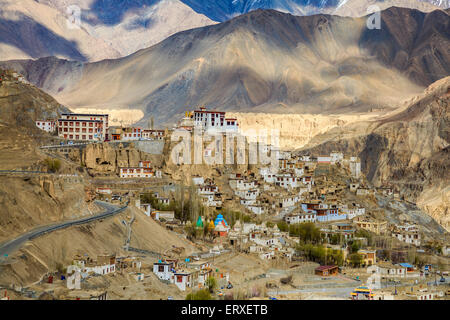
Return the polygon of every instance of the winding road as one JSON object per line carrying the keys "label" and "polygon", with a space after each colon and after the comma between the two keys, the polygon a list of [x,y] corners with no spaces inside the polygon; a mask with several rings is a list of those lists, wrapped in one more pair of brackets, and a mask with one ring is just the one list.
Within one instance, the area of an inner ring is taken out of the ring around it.
{"label": "winding road", "polygon": [[4,243],[0,244],[0,262],[14,252],[20,248],[25,242],[36,238],[43,235],[54,231],[59,230],[72,226],[86,224],[98,220],[110,217],[122,212],[128,207],[119,207],[105,202],[99,201],[94,202],[106,210],[102,213],[97,215],[84,218],[76,220],[66,221],[55,224],[44,226],[39,227],[28,232],[12,240],[10,240]]}

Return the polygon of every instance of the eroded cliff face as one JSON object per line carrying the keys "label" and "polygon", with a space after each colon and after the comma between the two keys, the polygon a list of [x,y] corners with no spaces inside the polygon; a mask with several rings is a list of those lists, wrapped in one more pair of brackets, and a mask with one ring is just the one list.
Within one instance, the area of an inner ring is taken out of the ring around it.
{"label": "eroded cliff face", "polygon": [[253,129],[257,134],[265,129],[269,135],[273,129],[279,132],[279,142],[282,149],[292,150],[303,147],[309,143],[315,135],[323,134],[332,129],[338,127],[342,127],[348,124],[354,123],[374,118],[377,114],[366,113],[355,115],[331,115],[309,114],[281,114],[259,113],[237,113],[229,112],[226,116],[237,118],[241,129],[244,135],[251,133]]}
{"label": "eroded cliff face", "polygon": [[158,167],[162,164],[162,157],[146,153],[136,149],[133,143],[120,143],[116,144],[102,143],[97,144],[90,144],[84,149],[80,150],[76,149],[72,150],[68,157],[72,160],[79,163],[87,169],[89,173],[93,174],[112,173],[118,173],[120,167],[136,167],[139,165],[139,161],[143,161],[147,160],[152,161],[152,164]]}
{"label": "eroded cliff face", "polygon": [[417,98],[406,108],[381,119],[352,124],[339,128],[335,128],[321,135],[314,137],[304,149],[316,153],[327,153],[333,150],[339,150],[346,153],[358,155],[361,160],[362,169],[367,177],[375,186],[388,185],[397,188],[407,200],[414,202],[429,214],[445,228],[450,231],[448,208],[448,201],[450,176],[449,172],[450,160],[449,152],[450,140],[449,128],[450,124],[449,106],[450,98],[450,76],[436,82],[427,89],[424,94]]}
{"label": "eroded cliff face", "polygon": [[450,215],[449,211],[450,203],[450,188],[447,182],[442,185],[434,187],[430,187],[424,190],[419,196],[416,201],[417,205],[421,208],[437,221],[441,225],[448,231],[450,231]]}

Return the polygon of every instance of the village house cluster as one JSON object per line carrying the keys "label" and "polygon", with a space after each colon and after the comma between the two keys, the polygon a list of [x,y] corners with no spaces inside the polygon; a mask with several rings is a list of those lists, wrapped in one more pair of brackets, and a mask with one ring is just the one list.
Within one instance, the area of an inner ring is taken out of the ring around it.
{"label": "village house cluster", "polygon": [[[139,200],[137,200],[137,204],[136,206],[140,208],[148,217],[152,217],[155,220],[160,221],[164,221],[168,223],[173,223],[178,224],[179,222],[175,217],[174,211],[166,210],[158,210],[152,207],[151,203],[143,203]],[[158,192],[154,192],[153,195],[156,199],[157,203],[162,206],[168,206],[172,203],[170,198],[161,196]]]}
{"label": "village house cluster", "polygon": [[[279,170],[273,173],[270,167],[259,167],[256,172],[232,173],[227,174],[229,185],[234,194],[233,200],[237,201],[247,213],[257,216],[265,215],[266,218],[283,219],[288,225],[309,222],[318,224],[323,235],[330,239],[336,235],[346,241],[355,239],[356,230],[361,229],[369,231],[379,235],[390,235],[406,243],[420,247],[420,234],[417,227],[407,226],[390,227],[387,221],[379,221],[367,214],[365,207],[354,201],[345,201],[344,193],[349,191],[354,193],[357,197],[364,197],[379,194],[392,197],[395,193],[392,188],[371,188],[365,187],[360,175],[361,171],[360,160],[356,157],[345,158],[341,152],[331,152],[329,156],[322,156],[314,157],[306,155],[294,156],[288,152],[279,152]],[[250,241],[256,242],[248,252],[258,252],[263,257],[269,258],[273,256],[273,252],[281,250],[288,239],[287,235],[280,236],[275,230],[274,238],[263,237],[259,242],[258,232],[248,238],[247,225],[240,234],[236,234],[237,230],[233,229],[226,233],[233,245]],[[197,175],[193,180],[198,189],[198,193],[203,200],[204,205],[220,209],[222,205],[222,196],[217,185],[210,179],[206,179]],[[333,179],[331,173],[335,165],[348,171],[348,182]],[[272,251],[266,252],[264,246],[268,246]],[[370,259],[367,263],[371,265]]]}
{"label": "village house cluster", "polygon": [[110,141],[125,141],[146,140],[163,140],[166,135],[166,130],[149,129],[145,129],[141,127],[127,127],[123,128],[110,128]]}
{"label": "village house cluster", "polygon": [[330,168],[338,163],[343,166],[348,168],[352,179],[358,181],[360,174],[360,161],[355,157],[345,159],[342,153],[333,152],[328,156],[313,157],[307,156],[294,157],[288,152],[279,152],[279,168],[275,173],[271,167],[260,167],[257,172],[244,175],[240,173],[229,174],[229,183],[235,195],[239,198],[240,204],[253,214],[260,215],[270,213],[284,219],[287,223],[292,224],[306,222],[330,222],[351,219],[365,214],[365,209],[356,203],[345,203],[340,200],[340,194],[349,187],[345,184],[334,182],[329,178]]}
{"label": "village house cluster", "polygon": [[282,259],[290,262],[295,251],[295,246],[296,240],[289,236],[288,232],[281,232],[276,224],[269,226],[265,223],[259,225],[254,223],[242,223],[237,221],[234,226],[230,231],[228,235],[229,244],[238,251],[256,254],[260,259],[265,260]]}
{"label": "village house cluster", "polygon": [[207,286],[207,279],[210,277],[217,277],[223,279],[227,282],[229,282],[229,274],[221,274],[215,271],[214,270],[210,261],[204,260],[193,260],[187,259],[184,261],[178,261],[178,259],[160,259],[159,261],[153,264],[153,273],[162,281],[169,284],[170,283],[175,284],[180,291],[185,291],[189,289],[200,289]]}
{"label": "village house cluster", "polygon": [[[330,241],[334,236],[345,241],[360,240],[363,244],[366,239],[356,237],[355,234],[358,229],[366,230],[378,235],[389,235],[408,244],[420,247],[420,233],[417,226],[408,225],[395,227],[387,222],[372,218],[363,206],[356,201],[346,201],[345,193],[350,191],[358,198],[378,194],[392,198],[396,192],[391,188],[370,188],[365,186],[361,176],[360,160],[356,157],[345,158],[341,152],[333,152],[328,156],[315,157],[306,155],[295,156],[288,152],[278,152],[279,169],[274,173],[270,167],[260,167],[254,172],[248,171],[244,173],[227,173],[228,183],[234,195],[232,200],[237,201],[248,214],[277,220],[282,219],[289,225],[310,222],[318,225],[322,234]],[[268,229],[264,224],[259,225],[237,222],[233,228],[223,226],[223,230],[217,230],[216,235],[227,238],[230,245],[246,252],[256,254],[262,259],[291,258],[298,239],[291,238],[287,232],[280,232],[276,225]],[[222,204],[222,196],[217,185],[211,180],[197,175],[193,180],[198,189],[198,193],[203,200],[204,205],[220,209]],[[371,265],[375,263],[376,251],[360,249],[358,253],[362,256],[362,265]],[[331,172],[337,166],[349,173],[343,180],[333,179]],[[343,253],[347,257],[347,249],[339,248]]]}
{"label": "village house cluster", "polygon": [[[90,258],[88,254],[83,255],[76,255],[69,266],[67,267],[64,275],[61,275],[61,280],[65,280],[67,289],[75,292],[68,295],[77,299],[84,298],[82,284],[91,277],[113,275],[117,273],[123,274],[124,272],[133,276],[136,281],[142,281],[145,275],[141,272],[142,262],[139,258],[132,256],[116,256],[116,254],[106,254],[98,255],[96,259]],[[107,292],[104,292],[99,295],[91,296],[87,299],[106,300],[107,298]],[[48,283],[53,283],[53,276],[48,276]],[[84,293],[89,294],[89,292]]]}
{"label": "village house cluster", "polygon": [[[367,267],[369,287],[361,286],[351,293],[354,299],[361,295],[374,299],[390,299],[390,295],[381,292],[373,293],[372,289],[378,285],[378,277],[421,279],[425,274],[409,263],[391,263],[377,258],[377,250],[367,244],[368,240],[360,233],[381,236],[389,236],[408,246],[421,247],[423,234],[419,226],[413,223],[399,223],[394,225],[374,214],[376,210],[372,204],[380,196],[396,200],[400,199],[400,193],[392,187],[373,188],[367,183],[361,172],[361,160],[355,156],[345,156],[342,152],[334,151],[326,155],[314,156],[280,150],[264,145],[264,151],[276,152],[277,168],[267,165],[251,165],[240,171],[235,168],[220,168],[219,179],[198,175],[192,176],[193,190],[207,213],[203,216],[194,215],[196,221],[183,222],[175,217],[175,196],[167,192],[152,192],[151,203],[141,202],[143,198],[133,199],[135,205],[148,217],[157,221],[168,229],[184,232],[191,227],[201,230],[208,230],[213,243],[234,251],[255,256],[262,260],[293,261],[296,256],[300,239],[280,230],[293,229],[292,225],[311,222],[318,228],[325,247],[341,253],[345,265],[351,265],[350,256],[356,252],[361,258],[360,266]],[[85,141],[110,141],[163,140],[168,132],[164,130],[144,129],[140,127],[120,128],[109,128],[108,115],[94,114],[63,114],[59,120],[35,121],[38,127],[48,132],[57,132],[59,136],[65,139]],[[229,275],[218,273],[208,259],[172,259],[160,257],[153,265],[152,272],[164,283],[176,285],[180,291],[206,287],[208,277],[216,276],[229,282]],[[67,269],[67,288],[79,289],[81,281],[92,275],[106,275],[114,273],[119,269],[129,268],[138,281],[142,281],[141,264],[137,258],[101,255],[95,260],[78,255]],[[221,111],[210,111],[203,107],[186,114],[175,128],[190,131],[198,129],[203,132],[226,134],[239,131],[238,121]],[[163,172],[149,161],[142,160],[137,166],[119,167],[119,177],[123,179],[162,179]],[[314,275],[324,277],[336,276],[340,271],[337,265],[322,265],[314,269]],[[249,220],[237,220],[231,225],[225,220],[229,203],[234,212],[242,213]],[[95,193],[121,200],[121,196],[113,194],[111,188],[105,186],[96,188]],[[433,299],[435,293],[417,291],[413,297],[421,300]],[[209,255],[216,255],[222,252],[218,246],[210,250]],[[353,250],[350,245],[357,243],[359,247]],[[442,249],[448,254],[448,247]],[[156,184],[157,180],[148,180]]]}
{"label": "village house cluster", "polygon": [[[163,282],[175,284],[179,290],[184,291],[189,289],[202,288],[207,286],[207,278],[212,277],[225,281],[225,283],[230,283],[229,273],[218,273],[219,269],[214,270],[211,261],[199,258],[198,256],[191,258],[186,258],[185,261],[179,261],[176,259],[161,259],[153,265],[153,273]],[[206,221],[200,216],[195,224],[195,228],[203,229],[205,226],[218,237],[227,237],[230,228],[223,216],[219,214],[215,220]],[[219,249],[224,247],[220,245],[214,247],[207,256],[212,256],[220,254],[227,251]]]}
{"label": "village house cluster", "polygon": [[218,186],[214,183],[212,179],[205,179],[202,177],[192,177],[193,184],[197,187],[197,192],[204,206],[209,207],[213,207],[219,210],[222,206],[222,195],[219,191]]}

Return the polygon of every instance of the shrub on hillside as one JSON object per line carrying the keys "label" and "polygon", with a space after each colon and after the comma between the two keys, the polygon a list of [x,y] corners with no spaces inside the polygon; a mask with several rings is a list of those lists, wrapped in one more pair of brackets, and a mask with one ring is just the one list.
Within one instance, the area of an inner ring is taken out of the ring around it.
{"label": "shrub on hillside", "polygon": [[47,158],[44,162],[47,168],[50,172],[57,172],[60,170],[61,166],[61,162],[59,159],[55,159]]}
{"label": "shrub on hillside", "polygon": [[192,293],[190,293],[186,296],[186,300],[212,300],[212,297],[208,289],[203,289]]}

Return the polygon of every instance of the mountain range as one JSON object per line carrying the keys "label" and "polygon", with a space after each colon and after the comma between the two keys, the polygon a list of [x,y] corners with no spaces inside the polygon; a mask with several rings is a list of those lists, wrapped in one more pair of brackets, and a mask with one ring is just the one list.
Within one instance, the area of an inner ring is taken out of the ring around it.
{"label": "mountain range", "polygon": [[53,58],[13,61],[0,64],[4,67],[14,68],[25,75],[28,80],[52,95],[71,109],[84,108],[110,110],[136,110],[142,113],[144,121],[152,115],[159,124],[171,125],[187,110],[202,105],[229,111],[250,112],[336,114],[369,112],[373,110],[392,110],[403,100],[423,90],[425,86],[450,74],[450,30],[448,13],[441,10],[425,13],[415,10],[400,8],[390,8],[381,13],[381,29],[367,29],[366,18],[354,18],[324,15],[298,17],[272,10],[257,10],[220,24],[180,32],[153,46],[123,58],[92,63],[75,62]]}
{"label": "mountain range", "polygon": [[[0,60],[36,58],[51,56],[73,60],[90,62],[123,57],[153,45],[178,32],[222,22],[257,9],[274,9],[295,15],[328,14],[356,17],[365,16],[370,5],[377,5],[381,10],[393,6],[417,9],[424,12],[448,8],[450,0],[328,0],[251,0],[227,0],[215,1],[193,0],[0,0]],[[81,28],[73,28],[73,24],[68,23],[74,16],[75,8],[79,8]]]}
{"label": "mountain range", "polygon": [[221,0],[217,1],[199,0],[181,0],[186,4],[192,8],[197,12],[203,14],[213,20],[222,22],[230,19],[236,16],[250,12],[259,9],[272,9],[283,12],[298,15],[309,15],[322,13],[356,17],[367,15],[367,8],[372,5],[376,5],[382,10],[392,6],[396,6],[420,10],[428,12],[439,8],[446,9],[450,6],[448,0],[413,1],[409,0],[389,0],[385,1],[371,0],[273,0]]}
{"label": "mountain range", "polygon": [[[180,31],[216,23],[205,16],[195,12],[188,6],[177,0],[145,1],[48,0],[0,0],[0,60],[36,58],[51,56],[80,61],[95,61],[122,57],[160,42],[169,36]],[[76,17],[74,10],[67,10],[72,6],[80,8],[80,25],[68,23],[71,17]]]}

